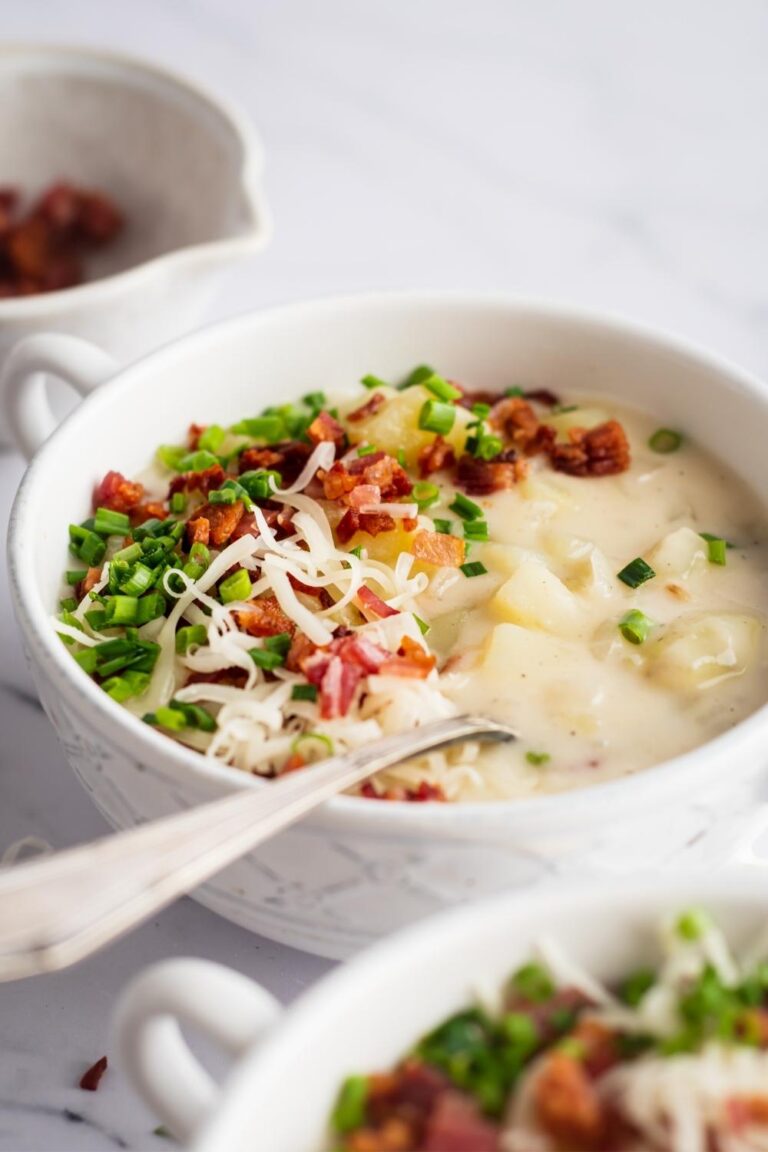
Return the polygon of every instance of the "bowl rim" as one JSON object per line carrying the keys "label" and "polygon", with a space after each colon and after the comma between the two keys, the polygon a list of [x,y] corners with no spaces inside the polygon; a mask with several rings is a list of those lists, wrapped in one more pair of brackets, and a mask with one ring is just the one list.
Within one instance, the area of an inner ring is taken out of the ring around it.
{"label": "bowl rim", "polygon": [[[472,938],[474,927],[492,921],[503,926],[511,921],[527,940],[526,918],[530,921],[532,913],[555,913],[567,906],[569,912],[583,912],[587,920],[618,910],[619,919],[611,930],[621,932],[623,922],[657,902],[659,906],[692,901],[705,906],[712,900],[730,909],[742,908],[768,911],[768,890],[759,875],[733,874],[722,876],[684,871],[665,877],[662,899],[659,895],[659,877],[653,874],[635,874],[627,879],[563,880],[549,882],[538,889],[509,891],[436,913],[380,939],[349,960],[327,972],[282,1011],[274,1026],[250,1046],[224,1080],[222,1094],[213,1112],[194,1134],[190,1152],[214,1152],[231,1107],[245,1092],[250,1092],[274,1059],[283,1060],[311,1037],[317,1020],[332,1011],[338,1019],[346,998],[360,989],[374,989],[381,970],[395,970],[404,978],[417,968],[427,956],[450,956],[452,965],[462,960],[462,942]],[[468,981],[467,1001],[471,998],[471,977]]]}
{"label": "bowl rim", "polygon": [[[230,791],[238,787],[266,787],[269,781],[217,762],[168,738],[110,699],[90,678],[83,675],[50,625],[50,615],[38,598],[31,550],[24,548],[26,508],[39,476],[45,473],[50,449],[75,431],[81,410],[109,406],[112,396],[132,388],[136,377],[148,371],[157,372],[197,352],[202,346],[222,342],[241,329],[259,330],[288,322],[300,326],[304,319],[327,311],[358,312],[406,309],[501,310],[526,318],[574,324],[600,333],[641,341],[715,372],[765,407],[768,420],[768,387],[758,377],[682,338],[604,311],[511,294],[486,294],[415,290],[407,292],[389,291],[316,298],[253,311],[208,325],[148,353],[119,370],[68,414],[28,465],[15,496],[9,521],[7,549],[11,596],[23,635],[46,670],[57,673],[57,688],[74,700],[85,698],[102,737],[121,750],[133,743],[136,756],[158,760],[167,768]],[[423,805],[394,801],[377,804],[360,797],[341,795],[325,803],[305,820],[353,825],[383,834],[405,829],[422,834],[459,834],[479,822],[527,829],[555,821],[602,823],[609,808],[616,813],[641,813],[682,792],[695,797],[728,752],[745,773],[749,752],[768,725],[768,702],[733,727],[694,749],[626,776],[571,790],[518,799]]]}
{"label": "bowl rim", "polygon": [[233,134],[240,148],[239,186],[247,208],[248,220],[240,234],[183,246],[147,259],[115,273],[71,287],[24,297],[12,297],[0,300],[0,321],[46,319],[49,313],[68,306],[88,306],[98,294],[106,302],[125,289],[130,289],[143,277],[171,264],[183,271],[210,262],[230,259],[241,253],[256,253],[268,243],[273,230],[272,217],[261,186],[264,163],[264,149],[257,131],[240,105],[227,96],[223,96],[194,79],[149,59],[109,48],[85,44],[40,42],[19,40],[0,44],[0,67],[6,59],[40,56],[73,61],[84,60],[87,65],[96,63],[152,79],[183,93],[207,107]]}

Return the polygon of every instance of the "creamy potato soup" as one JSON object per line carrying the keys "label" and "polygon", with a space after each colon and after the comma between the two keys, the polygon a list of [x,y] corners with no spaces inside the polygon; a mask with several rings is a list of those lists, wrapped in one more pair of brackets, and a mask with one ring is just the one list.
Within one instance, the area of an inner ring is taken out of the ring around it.
{"label": "creamy potato soup", "polygon": [[95,488],[92,516],[70,529],[70,547],[79,564],[69,572],[57,628],[82,667],[117,701],[174,739],[245,771],[275,776],[395,731],[460,711],[482,712],[514,724],[520,737],[512,748],[468,744],[396,767],[361,787],[370,799],[413,801],[488,800],[564,790],[631,773],[695,747],[737,723],[765,701],[768,548],[764,513],[755,496],[722,464],[677,430],[604,398],[511,388],[497,394],[473,392],[422,366],[397,386],[368,376],[359,392],[330,400],[318,392],[225,427],[191,425],[185,443],[160,446],[150,469],[137,481],[110,471]]}

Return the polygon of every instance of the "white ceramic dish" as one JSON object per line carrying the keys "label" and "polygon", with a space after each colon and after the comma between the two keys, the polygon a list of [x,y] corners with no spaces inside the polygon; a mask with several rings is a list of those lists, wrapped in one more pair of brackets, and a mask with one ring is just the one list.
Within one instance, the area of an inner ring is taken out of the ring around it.
{"label": "white ceramic dish", "polygon": [[[655,411],[661,425],[682,426],[707,449],[724,455],[757,492],[768,492],[768,391],[759,381],[703,353],[636,327],[562,309],[510,301],[405,295],[332,300],[245,317],[202,331],[130,366],[84,401],[37,453],[20,488],[11,519],[9,550],[12,597],[40,695],[79,779],[113,826],[128,827],[215,797],[235,787],[269,787],[174,744],[115,704],[77,668],[50,625],[66,560],[66,525],[86,514],[94,481],[112,467],[131,475],[145,466],[157,443],[176,441],[191,420],[231,422],[275,399],[354,382],[367,370],[395,378],[425,359],[480,388],[506,386],[511,375],[532,387],[605,392]],[[575,792],[516,802],[450,805],[410,805],[341,797],[201,888],[196,898],[222,915],[281,942],[332,957],[346,956],[374,938],[445,906],[561,875],[622,873],[677,864],[722,866],[747,849],[764,778],[768,707],[700,749],[628,778]],[[50,424],[35,373],[41,368],[59,373],[82,388],[103,379],[105,360],[94,349],[63,337],[38,337],[14,352],[3,375],[8,418],[28,452],[42,442]]]}
{"label": "white ceramic dish", "polygon": [[60,331],[93,339],[120,360],[131,359],[197,324],[216,284],[216,274],[234,260],[257,252],[269,238],[270,222],[263,194],[261,148],[253,129],[240,112],[195,85],[156,66],[108,52],[76,47],[12,45],[0,47],[0,170],[2,181],[32,195],[61,178],[112,194],[126,215],[126,228],[117,241],[93,255],[85,285],[43,295],[0,300],[0,364],[16,340],[35,331]]}
{"label": "white ceramic dish", "polygon": [[[591,974],[612,983],[652,958],[660,917],[694,905],[711,910],[736,948],[753,942],[768,917],[768,896],[764,884],[666,878],[663,887],[652,882],[592,887],[557,886],[535,894],[502,897],[442,916],[391,938],[326,978],[283,1015],[270,995],[240,974],[207,962],[186,959],[166,961],[141,974],[124,993],[115,1018],[116,1043],[123,1067],[141,1095],[167,1125],[197,1152],[251,1152],[256,1145],[274,1152],[320,1152],[336,1092],[347,1074],[386,1070],[423,1034],[476,997],[478,988],[496,989],[515,968],[529,959],[537,938],[550,934]],[[200,1028],[239,1060],[222,1093],[192,1056],[181,1036],[178,1023]]]}

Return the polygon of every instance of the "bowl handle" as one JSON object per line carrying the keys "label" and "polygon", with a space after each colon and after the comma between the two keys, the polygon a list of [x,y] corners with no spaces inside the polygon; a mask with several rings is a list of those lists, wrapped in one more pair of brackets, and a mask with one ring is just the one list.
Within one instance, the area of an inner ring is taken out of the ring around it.
{"label": "bowl handle", "polygon": [[95,345],[76,337],[60,334],[38,334],[23,338],[10,352],[0,374],[0,400],[6,424],[15,446],[29,460],[54,430],[58,422],[50,407],[45,386],[45,373],[52,374],[72,386],[82,397],[116,374],[119,367],[114,359]]}
{"label": "bowl handle", "polygon": [[115,1013],[113,1030],[122,1067],[141,1097],[180,1140],[187,1143],[214,1109],[221,1089],[193,1055],[181,1033],[181,1022],[201,1031],[232,1056],[239,1057],[278,1019],[282,1008],[270,993],[243,975],[221,965],[204,960],[184,958],[161,962],[138,975],[122,994]]}

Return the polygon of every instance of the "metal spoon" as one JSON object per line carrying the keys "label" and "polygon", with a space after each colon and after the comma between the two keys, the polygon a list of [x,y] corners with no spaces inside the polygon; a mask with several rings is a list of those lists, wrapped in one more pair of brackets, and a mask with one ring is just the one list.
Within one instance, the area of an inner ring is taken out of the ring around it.
{"label": "metal spoon", "polygon": [[516,738],[513,730],[490,719],[465,715],[436,721],[280,778],[256,790],[238,790],[234,794],[183,813],[13,868],[0,875],[0,982],[56,970],[72,965],[136,926],[332,796],[397,763],[424,752],[468,739],[504,742]]}

